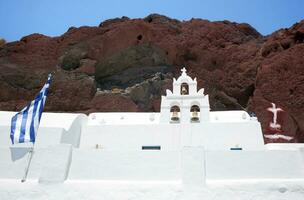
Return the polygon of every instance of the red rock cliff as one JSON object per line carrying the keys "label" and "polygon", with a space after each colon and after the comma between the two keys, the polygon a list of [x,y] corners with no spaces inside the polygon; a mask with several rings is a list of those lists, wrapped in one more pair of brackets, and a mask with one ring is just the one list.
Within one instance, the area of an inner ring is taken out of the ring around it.
{"label": "red rock cliff", "polygon": [[[268,135],[268,128],[271,118],[267,109],[273,102],[285,111],[279,119],[283,126],[279,133],[294,138],[287,141],[282,139],[274,140],[266,138],[266,142],[304,142],[304,20],[287,29],[281,29],[268,36],[264,37],[248,24],[238,24],[227,21],[211,22],[206,20],[196,19],[181,22],[161,15],[154,14],[142,19],[130,19],[126,17],[104,21],[97,27],[83,27],[77,28],[71,27],[66,33],[59,37],[49,37],[38,34],[29,35],[16,42],[13,42],[0,46],[0,110],[20,110],[27,102],[33,98],[44,82],[49,72],[54,72],[54,79],[46,107],[47,111],[83,112],[102,111],[159,111],[160,96],[166,88],[171,87],[171,80],[173,76],[178,76],[180,66],[186,66],[190,75],[199,79],[199,87],[204,87],[209,95],[212,110],[244,109],[250,112],[255,112],[262,124],[264,133]],[[277,134],[271,130],[271,134]]]}

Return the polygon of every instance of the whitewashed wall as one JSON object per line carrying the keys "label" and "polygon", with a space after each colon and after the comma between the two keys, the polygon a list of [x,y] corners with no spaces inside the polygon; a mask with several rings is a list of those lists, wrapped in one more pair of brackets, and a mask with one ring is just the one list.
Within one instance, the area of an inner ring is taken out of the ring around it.
{"label": "whitewashed wall", "polygon": [[283,150],[279,150],[273,151],[266,150],[262,151],[206,151],[206,178],[208,182],[217,181],[239,181],[256,180],[261,181],[265,180],[280,181],[280,179],[291,180],[296,179],[300,179],[304,180],[304,167],[303,152],[291,150],[281,151]]}
{"label": "whitewashed wall", "polygon": [[97,144],[101,148],[107,150],[140,150],[142,146],[149,145],[157,145],[161,146],[162,150],[176,150],[180,149],[184,146],[204,146],[208,150],[229,150],[234,147],[238,146],[246,150],[255,150],[264,148],[264,143],[262,135],[260,131],[260,124],[255,121],[250,121],[248,122],[221,123],[219,122],[210,123],[176,124],[152,124],[146,125],[142,124],[124,125],[120,125],[116,124],[112,125],[91,125],[83,127],[82,137],[80,147],[83,148],[95,148]]}
{"label": "whitewashed wall", "polygon": [[[72,150],[71,144],[60,144],[58,145],[52,145],[47,147],[41,148],[35,148],[34,151],[32,161],[30,165],[28,176],[27,180],[38,180],[42,182],[62,182],[66,179],[70,165]],[[15,180],[20,182],[23,177],[28,163],[29,147],[0,147],[0,179],[10,179]]]}
{"label": "whitewashed wall", "polygon": [[10,179],[21,180],[24,174],[24,172],[27,162],[27,156],[26,156],[29,149],[27,148],[18,148],[0,147],[0,180],[3,179]]}
{"label": "whitewashed wall", "polygon": [[87,148],[91,149],[96,147],[97,143],[103,150],[141,150],[142,146],[153,146],[157,145],[161,146],[161,150],[176,150],[179,142],[180,129],[179,129],[178,125],[173,124],[171,125],[112,125],[94,126],[90,126],[86,127],[82,134],[82,136],[80,148]]}
{"label": "whitewashed wall", "polygon": [[159,151],[155,150],[135,151],[107,151],[98,149],[94,150],[88,149],[74,149],[71,166],[68,178],[68,180],[107,180],[128,181],[132,180],[135,181],[177,181],[181,179],[181,154],[177,151]]}
{"label": "whitewashed wall", "polygon": [[98,149],[94,150],[88,149],[74,149],[71,165],[68,178],[69,181],[78,180],[84,180],[88,181],[92,180],[113,181],[173,181],[182,182],[185,184],[203,185],[205,182],[204,165],[204,149],[201,147],[186,147],[179,151],[159,151],[155,150],[133,151],[107,151]]}
{"label": "whitewashed wall", "polygon": [[264,149],[264,143],[263,136],[261,130],[260,124],[256,121],[250,121],[245,123],[239,122],[227,123],[217,122],[201,124],[194,124],[191,126],[187,127],[188,132],[192,134],[191,140],[191,144],[194,146],[204,145],[206,150],[230,150],[230,148],[239,147],[245,150],[253,150]]}
{"label": "whitewashed wall", "polygon": [[[111,181],[177,181],[193,185],[202,185],[217,182],[229,183],[231,181],[270,181],[274,182],[291,181],[304,181],[304,149],[294,150],[233,151],[204,151],[204,147],[185,147],[180,151],[143,150],[137,151],[108,151],[100,149],[85,149],[73,148],[68,144],[61,144],[47,147],[35,149],[33,159],[29,171],[28,180],[35,180],[41,182],[62,182],[66,180],[72,181],[77,180],[92,181],[96,180]],[[28,149],[24,148],[17,148],[13,149],[7,148],[0,148],[0,179],[9,179],[20,181],[23,175],[26,164],[27,154]]]}

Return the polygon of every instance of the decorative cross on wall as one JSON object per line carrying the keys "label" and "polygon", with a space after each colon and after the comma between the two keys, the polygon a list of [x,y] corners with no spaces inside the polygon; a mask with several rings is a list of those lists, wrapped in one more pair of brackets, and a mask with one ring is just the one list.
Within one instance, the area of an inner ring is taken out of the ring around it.
{"label": "decorative cross on wall", "polygon": [[267,108],[267,110],[273,113],[273,119],[271,123],[270,121],[269,127],[275,129],[281,129],[281,126],[278,122],[277,124],[278,112],[283,111],[283,109],[279,108],[276,107],[275,103],[271,103],[272,105],[272,107]]}

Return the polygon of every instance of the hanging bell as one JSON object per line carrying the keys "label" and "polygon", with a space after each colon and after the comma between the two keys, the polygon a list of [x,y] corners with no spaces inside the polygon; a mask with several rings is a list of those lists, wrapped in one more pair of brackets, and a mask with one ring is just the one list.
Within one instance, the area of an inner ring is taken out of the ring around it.
{"label": "hanging bell", "polygon": [[192,112],[192,116],[191,120],[194,121],[199,121],[198,113],[197,110],[195,110]]}
{"label": "hanging bell", "polygon": [[178,113],[175,109],[172,114],[171,120],[174,121],[179,121],[179,118]]}
{"label": "hanging bell", "polygon": [[187,89],[184,87],[186,86],[182,86],[182,95],[186,95],[187,93]]}

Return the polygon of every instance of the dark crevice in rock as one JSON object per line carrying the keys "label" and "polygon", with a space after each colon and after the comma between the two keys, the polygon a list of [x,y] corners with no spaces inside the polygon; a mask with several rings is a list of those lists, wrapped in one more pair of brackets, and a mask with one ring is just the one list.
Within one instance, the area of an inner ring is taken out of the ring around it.
{"label": "dark crevice in rock", "polygon": [[293,89],[289,89],[289,95],[293,95],[294,91]]}
{"label": "dark crevice in rock", "polygon": [[300,127],[297,121],[293,116],[291,113],[290,116],[297,128],[296,131],[295,140],[293,140],[294,142],[299,143],[303,143],[304,141],[304,134],[302,133],[301,132]]}
{"label": "dark crevice in rock", "polygon": [[245,89],[243,92],[243,95],[239,98],[238,99],[239,104],[243,106],[241,107],[245,107],[243,108],[247,107],[249,99],[253,96],[255,88],[255,86],[256,85],[252,84],[250,85],[246,88]]}
{"label": "dark crevice in rock", "polygon": [[291,46],[291,44],[289,43],[281,43],[282,48],[285,50],[289,49]]}
{"label": "dark crevice in rock", "polygon": [[273,43],[267,44],[263,46],[261,50],[261,54],[263,57],[267,57],[270,53],[281,51],[283,49],[281,45],[279,43],[275,42]]}
{"label": "dark crevice in rock", "polygon": [[237,99],[228,95],[223,91],[217,90],[212,91],[214,92],[209,93],[210,97],[210,103],[211,109],[215,111],[234,110],[245,110],[245,108],[241,105],[239,103]]}
{"label": "dark crevice in rock", "polygon": [[141,34],[137,36],[137,40],[142,40],[143,36]]}
{"label": "dark crevice in rock", "polygon": [[294,42],[297,43],[303,43],[304,41],[304,33],[299,31],[297,31],[294,36]]}
{"label": "dark crevice in rock", "polygon": [[184,58],[184,61],[188,62],[186,61],[196,61],[197,59],[197,55],[189,50],[188,48],[182,56],[183,60]]}

